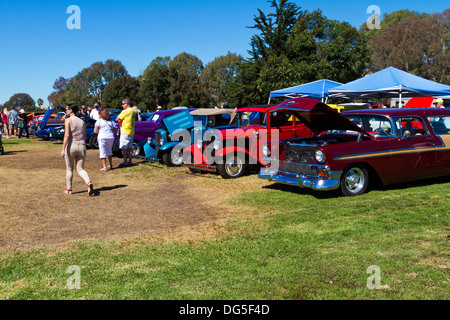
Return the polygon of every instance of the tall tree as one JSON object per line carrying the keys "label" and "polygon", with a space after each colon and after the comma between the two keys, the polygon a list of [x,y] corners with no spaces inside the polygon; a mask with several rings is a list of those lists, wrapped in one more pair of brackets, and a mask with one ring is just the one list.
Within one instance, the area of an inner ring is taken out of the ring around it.
{"label": "tall tree", "polygon": [[68,83],[70,79],[67,79],[62,76],[55,80],[53,87],[54,90],[47,98],[51,106],[61,106],[66,104],[65,99],[66,86]]}
{"label": "tall tree", "polygon": [[400,69],[434,81],[445,83],[450,83],[450,72],[449,65],[450,57],[448,49],[450,44],[449,29],[449,9],[440,14],[431,15],[425,14],[405,14],[402,10],[403,19],[391,19],[391,15],[398,17],[399,13],[395,12],[384,17],[389,21],[394,21],[397,23],[391,23],[381,32],[370,36],[370,42],[373,48],[372,62],[374,71],[380,70],[389,66],[393,66]]}
{"label": "tall tree", "polygon": [[217,105],[215,106],[224,105],[227,101],[227,95],[226,88],[237,76],[238,66],[243,60],[242,56],[230,52],[226,55],[215,58],[212,62],[208,63],[202,71],[200,76],[203,87],[210,99],[212,104]]}
{"label": "tall tree", "polygon": [[84,69],[71,79],[66,86],[65,97],[66,101],[71,101],[76,102],[81,105],[92,105],[96,102],[102,102],[102,93],[105,88],[111,81],[128,75],[127,71],[120,61],[108,60],[104,63],[100,62],[93,63],[90,67]]}
{"label": "tall tree", "polygon": [[169,64],[169,74],[171,83],[170,88],[170,105],[173,107],[181,106],[192,107],[203,107],[208,106],[209,102],[201,86],[200,79],[200,75],[203,68],[203,63],[199,58],[193,55],[183,52],[172,59]]}
{"label": "tall tree", "polygon": [[102,94],[103,96],[102,102],[102,106],[107,108],[122,109],[121,103],[125,98],[129,98],[134,106],[139,104],[137,95],[139,90],[139,82],[132,76],[127,75],[122,77],[111,80],[105,87]]}
{"label": "tall tree", "polygon": [[169,69],[170,57],[158,57],[153,60],[145,70],[143,74],[140,78],[140,86],[138,95],[140,102],[140,107],[144,109],[155,110],[157,106],[161,106],[166,109],[170,101],[170,86]]}

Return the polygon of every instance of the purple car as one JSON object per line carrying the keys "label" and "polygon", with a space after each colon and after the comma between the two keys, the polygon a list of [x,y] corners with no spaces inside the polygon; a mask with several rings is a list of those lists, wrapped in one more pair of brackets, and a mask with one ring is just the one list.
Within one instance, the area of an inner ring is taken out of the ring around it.
{"label": "purple car", "polygon": [[[184,110],[194,110],[196,109],[178,108],[168,110],[163,110],[154,112],[147,120],[143,121],[135,121],[135,132],[133,140],[134,149],[133,156],[143,153],[139,150],[138,145],[141,141],[146,141],[149,137],[155,139],[155,132],[159,129],[164,125],[162,121],[164,118]],[[113,147],[113,153],[120,155],[119,143],[120,133],[120,125],[117,123],[116,128],[115,139]]]}

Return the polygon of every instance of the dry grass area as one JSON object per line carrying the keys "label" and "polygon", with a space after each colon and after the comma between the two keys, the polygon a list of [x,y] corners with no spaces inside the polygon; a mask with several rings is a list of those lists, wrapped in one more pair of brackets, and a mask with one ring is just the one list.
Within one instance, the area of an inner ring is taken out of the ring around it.
{"label": "dry grass area", "polygon": [[[65,187],[65,160],[59,156],[61,143],[34,139],[28,143],[5,145],[6,154],[0,157],[0,251],[17,250],[90,239],[113,240],[136,238],[166,240],[185,240],[214,237],[226,232],[225,223],[230,217],[245,215],[249,208],[238,208],[227,205],[223,201],[241,193],[261,188],[266,182],[252,175],[236,180],[224,180],[220,176],[211,174],[193,174],[185,167],[171,168],[161,165],[137,161],[135,166],[103,172],[99,170],[101,166],[98,151],[88,149],[85,168],[90,176],[96,190],[94,197],[88,197],[86,185],[75,172],[73,184],[73,195],[63,194]],[[113,163],[116,167],[122,160],[113,157]]]}

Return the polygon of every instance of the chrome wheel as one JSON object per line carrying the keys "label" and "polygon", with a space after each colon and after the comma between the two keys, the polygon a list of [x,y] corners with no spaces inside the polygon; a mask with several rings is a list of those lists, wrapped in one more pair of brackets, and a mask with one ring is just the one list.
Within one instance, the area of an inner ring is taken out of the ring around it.
{"label": "chrome wheel", "polygon": [[368,174],[367,170],[364,166],[358,165],[349,168],[345,170],[341,179],[341,189],[344,195],[352,196],[359,195],[365,192],[367,188],[368,184]]}
{"label": "chrome wheel", "polygon": [[236,156],[235,156],[230,159],[227,159],[227,160],[225,164],[225,170],[227,173],[229,175],[233,177],[239,175],[243,168],[243,164],[240,158]]}
{"label": "chrome wheel", "polygon": [[179,150],[172,150],[171,155],[171,161],[174,166],[178,166],[182,165],[183,161],[183,152],[180,148]]}

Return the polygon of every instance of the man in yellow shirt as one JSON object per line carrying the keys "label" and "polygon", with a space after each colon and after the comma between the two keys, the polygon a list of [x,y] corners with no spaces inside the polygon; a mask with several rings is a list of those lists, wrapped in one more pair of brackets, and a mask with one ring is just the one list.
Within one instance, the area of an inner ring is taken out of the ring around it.
{"label": "man in yellow shirt", "polygon": [[121,121],[120,137],[120,141],[119,146],[122,151],[123,156],[124,160],[118,167],[123,167],[127,166],[132,165],[132,151],[135,123],[135,113],[131,106],[130,99],[124,99],[122,102],[122,106],[124,110],[120,113],[116,119],[116,123],[117,122]]}

